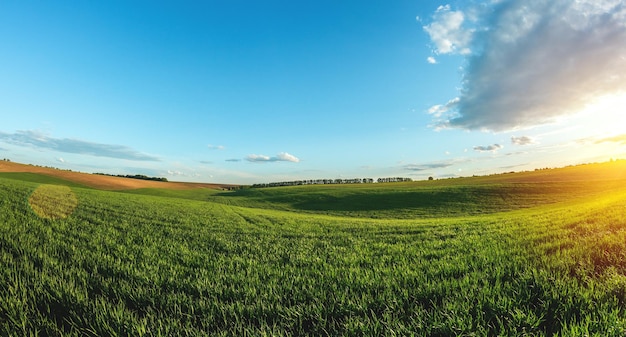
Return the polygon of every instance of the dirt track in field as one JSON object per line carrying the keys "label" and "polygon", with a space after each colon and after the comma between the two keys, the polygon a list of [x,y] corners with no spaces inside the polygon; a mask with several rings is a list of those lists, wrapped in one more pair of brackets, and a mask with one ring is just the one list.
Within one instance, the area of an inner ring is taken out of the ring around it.
{"label": "dirt track in field", "polygon": [[183,189],[204,188],[222,189],[230,187],[235,185],[200,183],[174,182],[164,182],[100,175],[77,172],[17,163],[5,161],[0,161],[0,172],[25,172],[41,174],[63,179],[94,188],[106,190],[124,190],[129,189],[152,188],[175,189],[179,190]]}

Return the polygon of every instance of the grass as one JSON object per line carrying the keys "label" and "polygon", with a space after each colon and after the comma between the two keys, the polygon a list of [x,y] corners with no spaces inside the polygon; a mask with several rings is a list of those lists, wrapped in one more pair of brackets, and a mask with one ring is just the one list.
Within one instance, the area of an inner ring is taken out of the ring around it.
{"label": "grass", "polygon": [[41,183],[50,184],[50,180],[1,175],[0,184],[0,335],[83,336],[124,335],[143,336],[263,335],[282,336],[312,335],[453,336],[623,336],[626,332],[626,186],[611,180],[601,183],[493,180],[459,181],[372,186],[295,187],[223,193],[207,191],[136,191],[132,193],[107,192],[72,186],[78,205],[66,218],[39,218],[28,201]]}
{"label": "grass", "polygon": [[202,201],[206,201],[210,199],[213,195],[220,193],[220,190],[212,188],[199,188],[176,190],[170,189],[144,188],[131,190],[121,191],[123,193],[135,194],[139,195],[154,196],[170,198],[184,199]]}
{"label": "grass", "polygon": [[244,189],[233,192],[220,192],[207,196],[206,200],[228,204],[265,209],[273,209],[301,213],[334,215],[339,216],[394,219],[434,218],[488,214],[532,207],[549,203],[555,203],[592,195],[601,195],[622,187],[622,185],[612,180],[606,181],[546,182],[539,183],[496,181],[479,182],[463,180],[446,182],[447,181],[433,182],[427,181],[408,183],[346,186],[336,185],[282,187],[259,189]]}

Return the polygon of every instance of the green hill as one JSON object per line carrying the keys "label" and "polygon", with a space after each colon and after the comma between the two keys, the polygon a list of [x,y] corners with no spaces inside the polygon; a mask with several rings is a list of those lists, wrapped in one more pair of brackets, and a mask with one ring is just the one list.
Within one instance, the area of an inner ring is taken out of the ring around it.
{"label": "green hill", "polygon": [[[0,335],[89,336],[118,335],[149,336],[259,335],[294,336],[414,335],[419,336],[553,336],[624,336],[626,327],[626,193],[621,162],[543,171],[423,182],[371,185],[312,186],[221,192],[202,190],[172,191],[153,189],[122,193],[85,188],[29,175],[0,174]],[[40,193],[42,184],[70,186]],[[65,207],[62,212],[42,213],[38,209]]]}
{"label": "green hill", "polygon": [[560,202],[583,197],[599,196],[611,191],[622,189],[626,180],[626,162],[614,162],[556,169],[476,177],[402,183],[329,185],[317,185],[252,189],[242,189],[237,191],[207,195],[207,200],[233,205],[291,211],[301,213],[312,213],[356,217],[381,218],[433,218],[485,214],[501,212]]}

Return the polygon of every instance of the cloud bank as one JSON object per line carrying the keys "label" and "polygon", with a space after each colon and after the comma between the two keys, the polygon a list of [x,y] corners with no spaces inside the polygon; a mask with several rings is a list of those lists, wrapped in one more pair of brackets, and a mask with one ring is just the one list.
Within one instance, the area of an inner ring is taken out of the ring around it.
{"label": "cloud bank", "polygon": [[282,152],[273,157],[262,155],[253,154],[246,156],[246,160],[250,162],[262,163],[265,162],[278,162],[282,161],[298,163],[301,160],[295,156],[285,152]]}
{"label": "cloud bank", "polygon": [[25,131],[18,131],[14,133],[8,133],[0,132],[0,140],[9,143],[20,146],[30,146],[36,148],[68,153],[88,155],[102,157],[140,161],[161,161],[157,157],[138,152],[126,146],[96,143],[73,139],[63,138],[56,138],[50,137],[45,134],[30,130]]}
{"label": "cloud bank", "polygon": [[464,69],[462,88],[455,106],[441,105],[434,111],[441,112],[441,107],[451,108],[446,117],[437,121],[439,127],[449,127],[478,130],[504,131],[530,127],[551,122],[576,112],[602,95],[626,93],[626,5],[623,1],[609,0],[533,0],[523,1],[503,0],[455,11],[448,6],[441,7],[432,15],[432,22],[423,28],[435,46],[435,54],[465,54],[467,65]]}

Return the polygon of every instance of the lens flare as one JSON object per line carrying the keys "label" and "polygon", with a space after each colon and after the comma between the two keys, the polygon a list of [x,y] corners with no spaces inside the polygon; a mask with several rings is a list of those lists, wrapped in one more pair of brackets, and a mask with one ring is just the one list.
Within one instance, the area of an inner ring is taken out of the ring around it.
{"label": "lens flare", "polygon": [[28,200],[31,208],[39,217],[47,219],[63,219],[68,217],[78,205],[78,201],[75,195],[69,187],[57,185],[40,185],[31,195]]}

